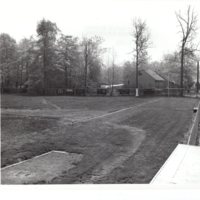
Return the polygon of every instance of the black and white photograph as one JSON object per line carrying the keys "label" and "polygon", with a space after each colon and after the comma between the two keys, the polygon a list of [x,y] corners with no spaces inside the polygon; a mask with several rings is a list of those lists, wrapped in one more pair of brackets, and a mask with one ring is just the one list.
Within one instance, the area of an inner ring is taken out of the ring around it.
{"label": "black and white photograph", "polygon": [[192,0],[82,0],[0,0],[0,64],[1,106],[1,186],[32,185],[66,185],[123,186],[132,186],[161,187],[193,186],[197,189],[200,184],[200,88],[199,79],[200,47],[200,1]]}

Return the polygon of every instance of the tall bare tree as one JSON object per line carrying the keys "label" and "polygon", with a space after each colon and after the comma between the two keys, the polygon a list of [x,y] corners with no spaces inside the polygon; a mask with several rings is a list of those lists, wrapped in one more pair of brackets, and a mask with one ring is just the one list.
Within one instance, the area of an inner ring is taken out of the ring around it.
{"label": "tall bare tree", "polygon": [[88,80],[87,81],[88,73],[88,60],[89,50],[88,45],[89,47],[89,41],[85,39],[84,44],[84,83],[85,93],[87,90],[87,82]]}
{"label": "tall bare tree", "polygon": [[147,58],[148,53],[147,52],[148,47],[149,49],[150,43],[150,34],[149,34],[147,26],[145,21],[143,21],[140,19],[135,19],[133,22],[133,30],[134,48],[134,54],[136,61],[135,59],[136,65],[136,96],[139,96],[139,88],[138,73],[140,64],[142,64]]}
{"label": "tall bare tree", "polygon": [[191,6],[188,6],[186,16],[182,16],[182,15],[180,12],[175,14],[177,19],[181,30],[180,31],[182,36],[181,43],[181,50],[180,52],[181,56],[180,60],[181,64],[180,75],[180,87],[181,89],[180,96],[183,96],[183,88],[184,64],[184,59],[186,54],[189,53],[193,53],[196,49],[194,46],[193,42],[195,38],[197,27],[197,16],[194,11],[195,10],[191,9]]}

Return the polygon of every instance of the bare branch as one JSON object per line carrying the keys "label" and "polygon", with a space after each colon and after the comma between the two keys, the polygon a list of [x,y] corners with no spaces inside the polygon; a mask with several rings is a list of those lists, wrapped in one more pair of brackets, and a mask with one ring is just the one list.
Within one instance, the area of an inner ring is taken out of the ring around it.
{"label": "bare branch", "polygon": [[181,14],[177,14],[176,12],[176,17],[181,28],[183,36],[184,39],[185,35],[185,30],[181,21],[182,19],[184,21],[180,15]]}
{"label": "bare branch", "polygon": [[[182,16],[181,13],[177,14],[176,12],[176,17],[181,29],[182,33],[181,48],[180,54],[181,60],[180,58],[181,63],[180,78],[180,87],[183,88],[184,72],[184,61],[185,56],[194,56],[194,51],[195,53],[196,48],[194,48],[193,42],[195,38],[195,34],[197,29],[197,17],[194,12],[194,10],[191,11],[191,7],[189,6],[188,5],[187,13],[185,17]],[[181,95],[182,97],[183,93],[181,90]]]}

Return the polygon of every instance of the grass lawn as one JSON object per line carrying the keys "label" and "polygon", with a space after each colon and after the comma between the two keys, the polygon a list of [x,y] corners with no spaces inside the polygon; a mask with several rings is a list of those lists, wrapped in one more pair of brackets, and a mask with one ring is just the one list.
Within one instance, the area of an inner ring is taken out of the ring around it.
{"label": "grass lawn", "polygon": [[[73,168],[68,171],[63,171],[62,175],[52,180],[52,183],[148,183],[153,177],[171,153],[178,143],[184,143],[187,139],[187,133],[192,121],[192,109],[197,103],[197,99],[185,98],[145,98],[123,97],[68,97],[64,96],[58,97],[35,97],[11,95],[3,95],[1,104],[2,110],[1,128],[2,162],[2,167],[15,163],[52,150],[60,150],[75,153],[79,153],[83,155],[82,160]],[[129,107],[132,107],[119,112],[114,112]]]}

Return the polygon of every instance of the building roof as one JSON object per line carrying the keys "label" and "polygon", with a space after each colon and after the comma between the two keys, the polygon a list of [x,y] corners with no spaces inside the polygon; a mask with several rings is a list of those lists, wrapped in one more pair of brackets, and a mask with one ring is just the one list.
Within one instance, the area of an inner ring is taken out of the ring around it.
{"label": "building roof", "polygon": [[176,82],[172,77],[165,74],[161,74],[160,76],[165,80],[171,82],[169,83],[174,83],[175,85]]}
{"label": "building roof", "polygon": [[164,79],[159,75],[155,72],[149,69],[144,71],[146,72],[146,73],[151,76],[154,80],[159,81],[165,81],[165,79]]}

